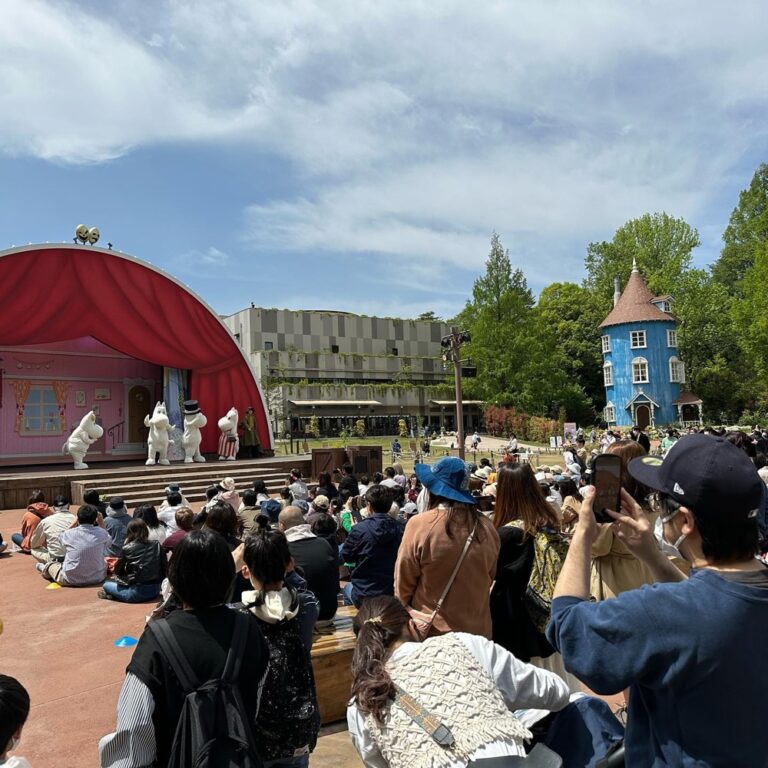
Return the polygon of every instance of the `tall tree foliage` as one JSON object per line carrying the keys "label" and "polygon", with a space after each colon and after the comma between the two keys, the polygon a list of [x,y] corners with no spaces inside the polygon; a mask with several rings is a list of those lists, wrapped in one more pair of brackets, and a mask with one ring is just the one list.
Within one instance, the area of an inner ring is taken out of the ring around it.
{"label": "tall tree foliage", "polygon": [[748,188],[740,193],[738,203],[731,214],[729,223],[723,235],[724,246],[720,256],[712,268],[713,277],[731,292],[743,294],[746,274],[754,264],[758,248],[768,242],[768,165],[763,163],[757,169]]}

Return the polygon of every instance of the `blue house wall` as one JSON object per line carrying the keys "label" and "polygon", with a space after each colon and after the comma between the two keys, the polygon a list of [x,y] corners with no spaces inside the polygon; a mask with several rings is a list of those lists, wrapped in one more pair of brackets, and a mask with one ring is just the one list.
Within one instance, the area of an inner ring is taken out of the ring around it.
{"label": "blue house wall", "polygon": [[[613,384],[605,388],[607,402],[615,407],[615,421],[610,423],[620,426],[631,426],[634,421],[631,408],[627,407],[632,399],[641,392],[657,404],[653,422],[658,426],[679,421],[677,406],[673,405],[681,390],[681,384],[670,382],[670,358],[679,357],[678,347],[667,347],[667,330],[677,330],[677,324],[671,320],[626,323],[603,328],[603,335],[609,336],[611,351],[603,354],[604,362],[612,362]],[[632,360],[637,357],[645,358],[648,365],[648,384],[632,384]],[[630,332],[644,330],[646,334],[646,348],[631,349]]]}

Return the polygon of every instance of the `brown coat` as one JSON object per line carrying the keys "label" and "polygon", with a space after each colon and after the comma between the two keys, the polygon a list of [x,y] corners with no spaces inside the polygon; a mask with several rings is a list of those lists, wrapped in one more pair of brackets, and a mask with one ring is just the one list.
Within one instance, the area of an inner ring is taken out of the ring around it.
{"label": "brown coat", "polygon": [[54,512],[48,505],[43,502],[37,502],[28,506],[27,511],[22,518],[21,525],[21,534],[23,538],[21,546],[22,551],[31,551],[31,538],[41,520]]}
{"label": "brown coat", "polygon": [[[447,510],[433,508],[410,519],[406,526],[395,567],[395,594],[403,604],[426,613],[431,613],[444,589],[463,549],[470,531],[466,528],[457,527],[452,540],[446,533]],[[434,625],[438,632],[458,631],[481,635],[491,640],[492,630],[489,603],[489,594],[495,575],[500,542],[497,532],[488,518],[481,516],[478,523],[478,530]]]}

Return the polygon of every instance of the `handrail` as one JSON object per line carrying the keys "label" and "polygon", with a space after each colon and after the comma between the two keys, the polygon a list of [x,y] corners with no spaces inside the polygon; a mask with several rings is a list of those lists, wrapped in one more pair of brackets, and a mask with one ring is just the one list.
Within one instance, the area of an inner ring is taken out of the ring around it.
{"label": "handrail", "polygon": [[117,444],[121,444],[123,441],[123,434],[124,420],[110,427],[107,431],[107,435],[112,438],[112,444],[111,446],[113,450]]}

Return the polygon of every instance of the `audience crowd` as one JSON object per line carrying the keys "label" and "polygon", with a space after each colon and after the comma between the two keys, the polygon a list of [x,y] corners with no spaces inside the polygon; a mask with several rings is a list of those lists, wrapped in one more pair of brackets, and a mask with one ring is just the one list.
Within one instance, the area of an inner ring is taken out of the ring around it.
{"label": "audience crowd", "polygon": [[[334,631],[338,608],[353,614],[356,639],[348,717],[349,735],[363,762],[370,768],[487,765],[528,754],[532,765],[560,756],[565,765],[690,766],[768,766],[768,736],[760,715],[768,664],[758,645],[768,633],[768,433],[702,431],[681,436],[670,429],[654,447],[642,428],[624,436],[608,429],[587,439],[581,431],[562,451],[562,465],[534,467],[520,459],[516,438],[496,465],[485,457],[477,466],[451,456],[417,466],[409,477],[397,463],[370,477],[357,477],[349,464],[310,483],[294,468],[278,494],[258,480],[244,490],[229,476],[207,490],[205,504],[194,512],[177,484],[168,485],[162,503],[128,510],[123,498],[88,491],[76,511],[62,495],[47,502],[42,492],[32,493],[18,533],[11,536],[15,551],[31,555],[42,578],[65,587],[99,586],[99,599],[154,605],[127,670],[118,702],[116,729],[98,743],[102,767],[191,766],[205,752],[206,765],[306,767],[318,739],[320,716],[311,657],[313,639]],[[29,698],[20,682],[0,674],[0,766],[27,766],[14,752],[30,709]],[[618,455],[622,469],[620,509],[595,509],[592,462],[601,453]],[[600,696],[619,695],[623,705],[613,712]]]}

